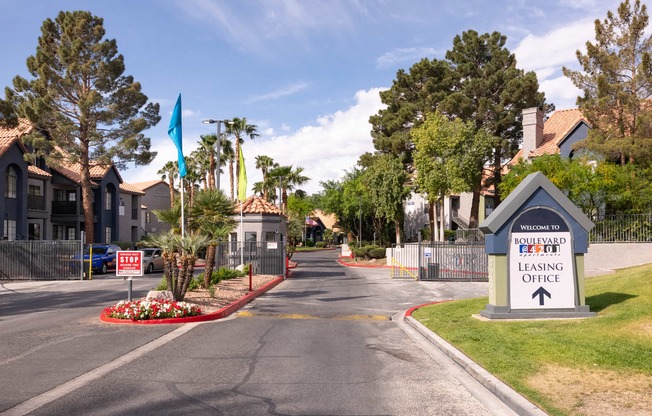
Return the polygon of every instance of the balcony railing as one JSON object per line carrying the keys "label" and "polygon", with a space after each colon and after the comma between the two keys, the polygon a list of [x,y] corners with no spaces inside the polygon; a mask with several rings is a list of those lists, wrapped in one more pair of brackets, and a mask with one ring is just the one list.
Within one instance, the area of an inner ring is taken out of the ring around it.
{"label": "balcony railing", "polygon": [[27,203],[28,209],[35,210],[45,211],[46,207],[45,198],[44,196],[34,195],[28,194]]}
{"label": "balcony railing", "polygon": [[52,214],[67,214],[74,215],[78,214],[77,209],[77,201],[52,201]]}

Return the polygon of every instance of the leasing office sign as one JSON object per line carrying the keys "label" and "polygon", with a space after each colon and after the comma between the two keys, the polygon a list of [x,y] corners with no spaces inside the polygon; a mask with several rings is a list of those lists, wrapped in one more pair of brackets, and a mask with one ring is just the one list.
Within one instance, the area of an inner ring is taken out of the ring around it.
{"label": "leasing office sign", "polygon": [[511,309],[541,309],[574,308],[576,304],[576,290],[573,255],[572,237],[567,224],[561,216],[551,209],[543,208],[534,208],[524,212],[512,223],[509,250],[509,296]]}

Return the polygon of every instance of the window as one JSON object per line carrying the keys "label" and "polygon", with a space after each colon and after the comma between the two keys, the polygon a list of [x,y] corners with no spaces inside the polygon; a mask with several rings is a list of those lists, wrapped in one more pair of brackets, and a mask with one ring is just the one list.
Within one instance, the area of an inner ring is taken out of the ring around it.
{"label": "window", "polygon": [[62,225],[53,225],[53,236],[52,236],[54,240],[64,240],[64,226]]}
{"label": "window", "polygon": [[16,239],[16,220],[12,220],[6,219],[4,221],[4,234],[3,236],[5,240],[10,240],[12,241]]}
{"label": "window", "polygon": [[10,198],[17,198],[17,187],[18,177],[15,169],[13,166],[9,166],[6,173],[5,184],[5,197]]}
{"label": "window", "polygon": [[245,241],[248,242],[256,242],[257,240],[257,233],[255,232],[245,232]]}
{"label": "window", "polygon": [[75,227],[67,227],[67,240],[75,240],[76,238],[76,232]]}
{"label": "window", "polygon": [[76,195],[76,191],[67,191],[66,194],[66,200],[70,202],[73,202],[77,200]]}
{"label": "window", "polygon": [[270,231],[272,232],[268,231],[265,234],[265,241],[275,241],[276,237],[276,232]]}
{"label": "window", "polygon": [[112,210],[112,194],[107,190],[105,194],[105,209],[108,211]]}
{"label": "window", "polygon": [[37,185],[29,185],[28,188],[28,194],[31,195],[37,196],[41,196],[41,187]]}
{"label": "window", "polygon": [[145,217],[145,222],[147,223],[151,223],[151,214],[150,212],[146,212]]}
{"label": "window", "polygon": [[111,233],[112,232],[111,227],[105,227],[105,243],[110,244],[112,240],[110,239],[112,238]]}

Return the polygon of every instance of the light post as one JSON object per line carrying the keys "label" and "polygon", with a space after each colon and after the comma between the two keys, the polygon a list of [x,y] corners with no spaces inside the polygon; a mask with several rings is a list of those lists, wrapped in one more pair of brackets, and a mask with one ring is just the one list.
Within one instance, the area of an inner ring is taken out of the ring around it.
{"label": "light post", "polygon": [[217,158],[216,189],[220,191],[220,179],[221,161],[220,157],[221,149],[221,123],[230,124],[234,123],[230,120],[220,120],[208,119],[201,122],[204,124],[217,124]]}

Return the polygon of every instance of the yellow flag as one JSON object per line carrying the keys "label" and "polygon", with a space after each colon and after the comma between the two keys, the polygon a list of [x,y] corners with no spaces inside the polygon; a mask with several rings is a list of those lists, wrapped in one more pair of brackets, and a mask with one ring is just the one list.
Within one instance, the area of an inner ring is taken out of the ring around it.
{"label": "yellow flag", "polygon": [[242,202],[244,202],[246,198],[247,188],[247,180],[245,164],[241,146],[239,146],[239,166],[238,189],[238,199]]}

